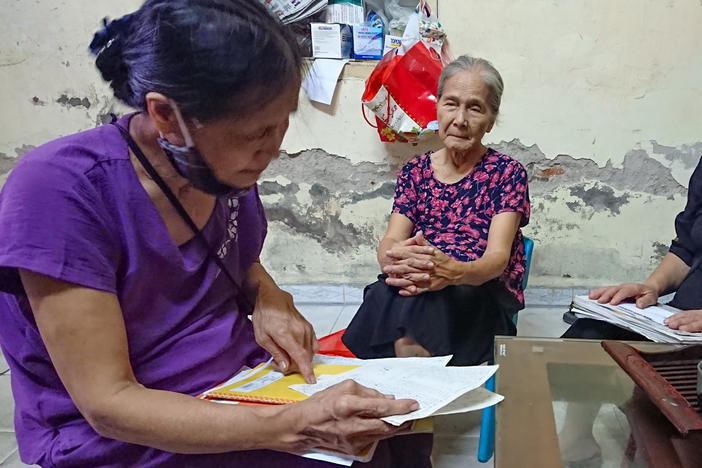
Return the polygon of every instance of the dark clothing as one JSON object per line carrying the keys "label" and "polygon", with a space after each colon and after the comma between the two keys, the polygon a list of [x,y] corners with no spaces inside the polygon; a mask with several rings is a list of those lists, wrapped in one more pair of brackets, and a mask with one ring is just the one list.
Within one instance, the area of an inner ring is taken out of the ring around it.
{"label": "dark clothing", "polygon": [[702,164],[698,164],[689,181],[687,202],[685,208],[676,218],[675,223],[676,237],[671,244],[670,251],[692,268],[687,276],[679,286],[673,299],[668,305],[685,310],[702,308],[702,270],[700,266],[702,259]]}
{"label": "dark clothing", "polygon": [[620,327],[611,323],[599,320],[587,318],[580,318],[574,322],[572,326],[563,334],[561,338],[589,339],[598,340],[644,341],[650,341],[645,337],[632,331]]}
{"label": "dark clothing", "polygon": [[364,359],[394,357],[394,341],[405,336],[414,339],[433,355],[437,356],[454,354],[449,365],[476,365],[492,359],[494,335],[516,335],[516,327],[512,320],[515,313],[522,307],[518,300],[496,279],[481,286],[450,286],[441,290],[408,297],[400,296],[397,288],[385,285],[385,275],[380,275],[378,281],[365,288],[363,302],[342,338],[345,345],[357,356]]}
{"label": "dark clothing", "polygon": [[[675,222],[676,238],[672,241],[669,251],[678,257],[691,268],[688,274],[679,286],[672,300],[669,305],[683,310],[698,309],[702,308],[702,271],[700,267],[702,262],[702,163],[699,162],[689,181],[687,202],[683,211],[677,215]],[[606,339],[637,341],[649,340],[642,336],[609,323],[592,319],[579,319],[564,333],[563,338]]]}

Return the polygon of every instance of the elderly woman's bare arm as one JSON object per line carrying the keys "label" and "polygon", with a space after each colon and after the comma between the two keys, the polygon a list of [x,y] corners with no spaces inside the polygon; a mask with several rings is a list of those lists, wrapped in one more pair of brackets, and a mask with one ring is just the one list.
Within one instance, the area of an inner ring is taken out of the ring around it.
{"label": "elderly woman's bare arm", "polygon": [[77,407],[96,432],[105,437],[179,453],[211,453],[265,448],[298,453],[320,446],[345,451],[354,451],[374,440],[391,436],[399,430],[378,419],[386,415],[406,413],[416,408],[416,403],[409,400],[391,400],[372,390],[348,383],[331,388],[302,403],[267,407],[252,407],[221,405],[174,392],[146,388],[138,382],[130,365],[127,336],[119,301],[114,294],[78,286],[24,270],[19,271],[40,333],[57,373]]}
{"label": "elderly woman's bare arm", "polygon": [[454,281],[458,284],[480,285],[501,275],[507,266],[510,258],[512,247],[521,219],[521,214],[516,212],[506,212],[493,216],[488,233],[488,240],[486,249],[482,257],[472,262],[455,262],[459,265],[453,265],[454,272],[457,276]]}

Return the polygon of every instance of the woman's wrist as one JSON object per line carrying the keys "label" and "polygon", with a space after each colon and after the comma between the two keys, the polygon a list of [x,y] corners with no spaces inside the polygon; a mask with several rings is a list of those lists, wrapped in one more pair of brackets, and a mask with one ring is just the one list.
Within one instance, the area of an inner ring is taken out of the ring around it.
{"label": "woman's wrist", "polygon": [[266,428],[261,433],[262,437],[255,445],[254,449],[269,449],[281,451],[291,451],[293,447],[299,445],[301,439],[300,435],[304,422],[304,411],[299,411],[298,404],[290,404],[288,405],[275,405],[256,408],[257,412],[257,418],[261,423],[261,427]]}
{"label": "woman's wrist", "polygon": [[449,273],[450,278],[447,278],[450,284],[455,286],[460,285],[470,284],[469,280],[471,271],[471,263],[458,261],[452,258],[447,266]]}
{"label": "woman's wrist", "polygon": [[656,277],[652,276],[645,280],[642,284],[650,288],[655,292],[657,296],[664,294],[664,291],[668,289],[668,286],[662,284]]}

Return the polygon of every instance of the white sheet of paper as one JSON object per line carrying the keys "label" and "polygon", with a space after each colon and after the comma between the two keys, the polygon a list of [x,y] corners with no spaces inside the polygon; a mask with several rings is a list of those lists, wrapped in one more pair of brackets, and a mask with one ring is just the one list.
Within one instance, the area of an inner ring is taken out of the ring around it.
{"label": "white sheet of paper", "polygon": [[478,387],[461,396],[452,402],[436,411],[433,416],[453,414],[479,410],[492,406],[504,400],[504,396],[490,391],[482,387]]}
{"label": "white sheet of paper", "polygon": [[320,378],[316,384],[293,385],[290,388],[308,395],[321,391],[345,379],[351,379],[364,386],[375,389],[385,394],[393,395],[399,399],[407,398],[416,400],[421,405],[419,409],[411,413],[383,418],[386,422],[395,425],[400,425],[405,422],[430,416],[469,391],[481,386],[496,372],[498,366],[444,367],[439,361],[433,362],[423,357],[421,361],[404,358],[394,358],[372,361],[365,361],[363,366],[340,375]]}
{"label": "white sheet of paper", "polygon": [[339,76],[344,66],[349,60],[335,59],[315,59],[309,72],[303,81],[302,86],[310,100],[322,103],[326,105],[330,105],[332,101]]}
{"label": "white sheet of paper", "polygon": [[656,306],[650,306],[643,309],[638,308],[635,303],[620,303],[619,306],[620,307],[631,312],[644,316],[662,325],[663,325],[664,320],[675,313],[670,311],[662,307]]}

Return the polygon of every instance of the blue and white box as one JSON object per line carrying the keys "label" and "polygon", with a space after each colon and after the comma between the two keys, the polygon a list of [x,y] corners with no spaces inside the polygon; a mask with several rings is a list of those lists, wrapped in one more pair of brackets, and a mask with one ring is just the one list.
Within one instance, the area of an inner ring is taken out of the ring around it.
{"label": "blue and white box", "polygon": [[353,44],[354,58],[359,59],[381,59],[383,54],[383,28],[364,26],[353,26]]}

